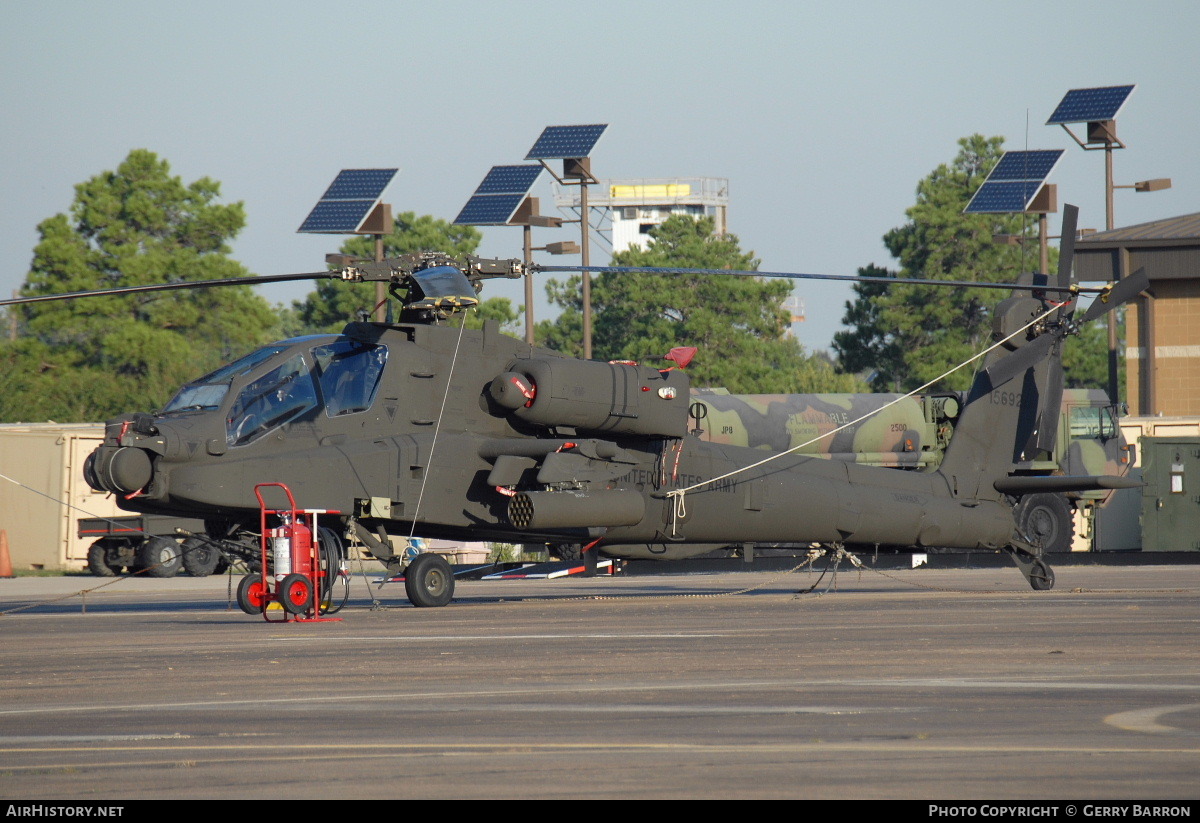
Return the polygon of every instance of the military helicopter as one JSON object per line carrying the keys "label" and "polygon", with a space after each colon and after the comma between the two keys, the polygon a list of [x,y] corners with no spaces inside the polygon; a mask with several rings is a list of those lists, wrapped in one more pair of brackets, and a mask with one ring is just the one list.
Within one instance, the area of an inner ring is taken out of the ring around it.
{"label": "military helicopter", "polygon": [[[524,275],[522,262],[419,254],[327,272],[262,278],[271,281],[321,278],[384,282],[403,308],[391,322],[350,322],[340,334],[297,337],[266,346],[182,387],[159,413],[127,413],[107,422],[104,441],[87,460],[84,476],[93,488],[115,493],[128,511],[203,516],[208,533],[232,553],[254,556],[260,520],[253,489],[266,482],[287,484],[300,507],[327,510],[319,541],[327,559],[336,556],[342,536],[353,536],[392,571],[405,574],[408,598],[417,606],[443,606],[453,595],[453,574],[443,558],[395,549],[391,538],[409,536],[522,543],[580,544],[589,552],[617,558],[679,559],[746,542],[891,545],[1006,551],[1034,590],[1051,589],[1055,578],[1038,545],[1018,530],[1012,512],[1025,494],[1136,486],[1125,477],[1024,476],[1013,471],[1025,452],[1052,447],[1062,386],[1061,349],[1065,336],[1143,291],[1149,282],[1141,272],[1103,289],[1079,288],[1070,277],[1077,209],[1067,206],[1057,278],[1026,274],[994,311],[994,338],[1002,343],[986,358],[963,405],[955,434],[937,470],[912,472],[753,449],[702,441],[689,433],[689,378],[684,368],[578,360],[505,336],[493,321],[474,331],[451,322],[475,304],[483,280]],[[1073,314],[1080,291],[1100,293],[1078,322]],[[239,280],[159,285],[153,290],[255,281]],[[11,303],[82,296],[36,296]]]}

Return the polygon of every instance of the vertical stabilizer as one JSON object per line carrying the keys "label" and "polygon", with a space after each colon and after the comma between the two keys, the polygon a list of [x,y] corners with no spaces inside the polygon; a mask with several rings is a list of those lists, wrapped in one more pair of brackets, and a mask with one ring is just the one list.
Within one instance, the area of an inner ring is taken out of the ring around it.
{"label": "vertical stabilizer", "polygon": [[[939,470],[955,496],[997,501],[1003,496],[992,486],[996,480],[1006,477],[1036,432],[1042,405],[1055,392],[1047,389],[1047,382],[1056,371],[1061,382],[1061,369],[1055,370],[1052,366],[1061,355],[1061,348],[1054,332],[1047,331],[1031,339],[1019,337],[1020,347],[1004,350],[977,374]],[[1029,298],[1009,298],[997,307],[997,336],[1005,336],[999,329],[1016,322],[1015,329],[1042,311],[1041,301]]]}

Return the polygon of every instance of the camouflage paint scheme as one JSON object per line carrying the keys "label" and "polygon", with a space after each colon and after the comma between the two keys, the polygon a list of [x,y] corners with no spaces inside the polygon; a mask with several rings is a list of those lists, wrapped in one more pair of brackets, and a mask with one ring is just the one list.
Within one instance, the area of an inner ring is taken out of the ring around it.
{"label": "camouflage paint scheme", "polygon": [[[952,435],[961,405],[958,395],[950,393],[912,396],[898,401],[900,394],[731,395],[726,389],[692,389],[691,426],[702,441],[780,452],[805,444],[797,453],[868,465],[914,469],[937,468]],[[1114,416],[1112,404],[1103,390],[1064,390],[1057,454],[1014,464],[1017,473],[1080,475],[1125,475],[1129,469],[1129,453]],[[1105,499],[1111,490],[1074,493],[1087,499]],[[830,435],[835,430],[876,411],[873,416]]]}
{"label": "camouflage paint scheme", "polygon": [[[945,414],[938,412],[949,399],[954,414],[959,406],[955,398],[903,398],[897,394],[818,394],[733,396],[723,389],[697,389],[692,392],[691,422],[703,441],[783,452],[806,443],[797,453],[879,466],[918,468],[937,466],[953,428]],[[870,413],[870,418],[834,433],[829,433]]]}

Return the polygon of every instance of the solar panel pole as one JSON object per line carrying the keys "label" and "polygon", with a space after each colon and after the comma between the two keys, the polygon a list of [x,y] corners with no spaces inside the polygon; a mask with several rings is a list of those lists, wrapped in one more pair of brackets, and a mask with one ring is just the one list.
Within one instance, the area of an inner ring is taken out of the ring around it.
{"label": "solar panel pole", "polygon": [[[587,268],[590,264],[588,184],[599,182],[591,173],[590,162],[590,152],[606,129],[608,124],[591,124],[572,126],[548,126],[542,133],[526,156],[527,160],[538,160],[561,184],[567,179],[576,179],[581,188],[581,243],[582,265]],[[583,271],[582,276],[583,359],[592,359],[592,318],[590,273]],[[559,179],[544,161],[555,158],[563,160],[563,176]]]}
{"label": "solar panel pole", "polygon": [[[387,294],[385,285],[383,281],[377,281],[375,285],[375,295],[376,307],[374,315],[375,322],[384,323],[386,319],[386,312],[385,305]],[[381,234],[375,234],[375,262],[379,263],[384,260],[384,236]]]}
{"label": "solar panel pole", "polygon": [[[375,237],[375,262],[383,261],[384,237],[394,229],[391,206],[379,200],[397,172],[396,168],[384,169],[342,169],[297,231],[303,233],[371,235]],[[377,281],[375,291],[376,307],[373,318],[384,323],[386,316],[385,302],[387,297],[386,284]]]}
{"label": "solar panel pole", "polygon": [[[1046,125],[1059,124],[1083,150],[1103,150],[1105,154],[1106,229],[1111,230],[1115,225],[1113,190],[1113,149],[1126,147],[1117,137],[1116,117],[1136,86],[1099,87],[1069,90],[1049,118]],[[1106,317],[1108,342],[1109,392],[1111,401],[1117,402],[1119,382],[1117,350],[1117,325],[1116,312],[1109,312]],[[1086,123],[1086,140],[1082,140],[1069,127],[1068,123]],[[1114,272],[1114,284],[1120,277],[1119,270]]]}
{"label": "solar panel pole", "polygon": [[534,293],[531,268],[532,260],[532,227],[529,223],[523,226],[523,246],[525,267],[524,278],[525,317],[525,342],[532,346],[534,342],[534,323],[533,300]]}
{"label": "solar panel pole", "polygon": [[[592,313],[590,273],[585,270],[582,274],[583,332],[583,359],[588,360],[592,359]],[[590,264],[589,222],[588,181],[584,178],[580,181],[581,203],[581,264],[586,269]]]}
{"label": "solar panel pole", "polygon": [[[379,202],[363,222],[359,230],[363,233],[370,233],[374,239],[374,262],[382,262],[385,258],[385,237],[395,228],[391,204]],[[375,322],[383,323],[388,321],[387,299],[388,295],[386,283],[376,280],[375,287],[375,306],[372,316]]]}
{"label": "solar panel pole", "polygon": [[[600,182],[591,174],[590,157],[563,158],[563,172],[561,176],[555,173],[543,159],[539,161],[560,185],[579,185],[580,194],[581,266],[587,268],[590,264],[590,248],[589,231],[590,225],[588,189],[589,184]],[[591,281],[589,272],[583,270],[581,296],[582,314],[583,359],[592,359],[592,324]]]}

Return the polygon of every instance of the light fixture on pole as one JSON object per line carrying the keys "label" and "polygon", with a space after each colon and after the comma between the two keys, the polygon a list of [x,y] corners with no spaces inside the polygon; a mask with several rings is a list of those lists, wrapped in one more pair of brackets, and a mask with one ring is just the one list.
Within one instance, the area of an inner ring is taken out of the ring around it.
{"label": "light fixture on pole", "polygon": [[[1159,178],[1124,186],[1115,185],[1113,179],[1113,150],[1127,147],[1117,136],[1116,117],[1136,87],[1131,85],[1074,89],[1068,91],[1047,121],[1047,125],[1059,124],[1080,147],[1086,150],[1103,150],[1105,154],[1105,180],[1106,230],[1115,228],[1114,203],[1114,189],[1119,188],[1130,188],[1140,192],[1158,191],[1172,187],[1170,178]],[[1118,399],[1119,379],[1117,351],[1117,321],[1115,312],[1109,312],[1106,318],[1108,329],[1108,386],[1110,397],[1115,403]],[[1071,130],[1070,124],[1086,123],[1086,138],[1082,139]],[[1114,274],[1114,281],[1127,274],[1117,270]]]}

